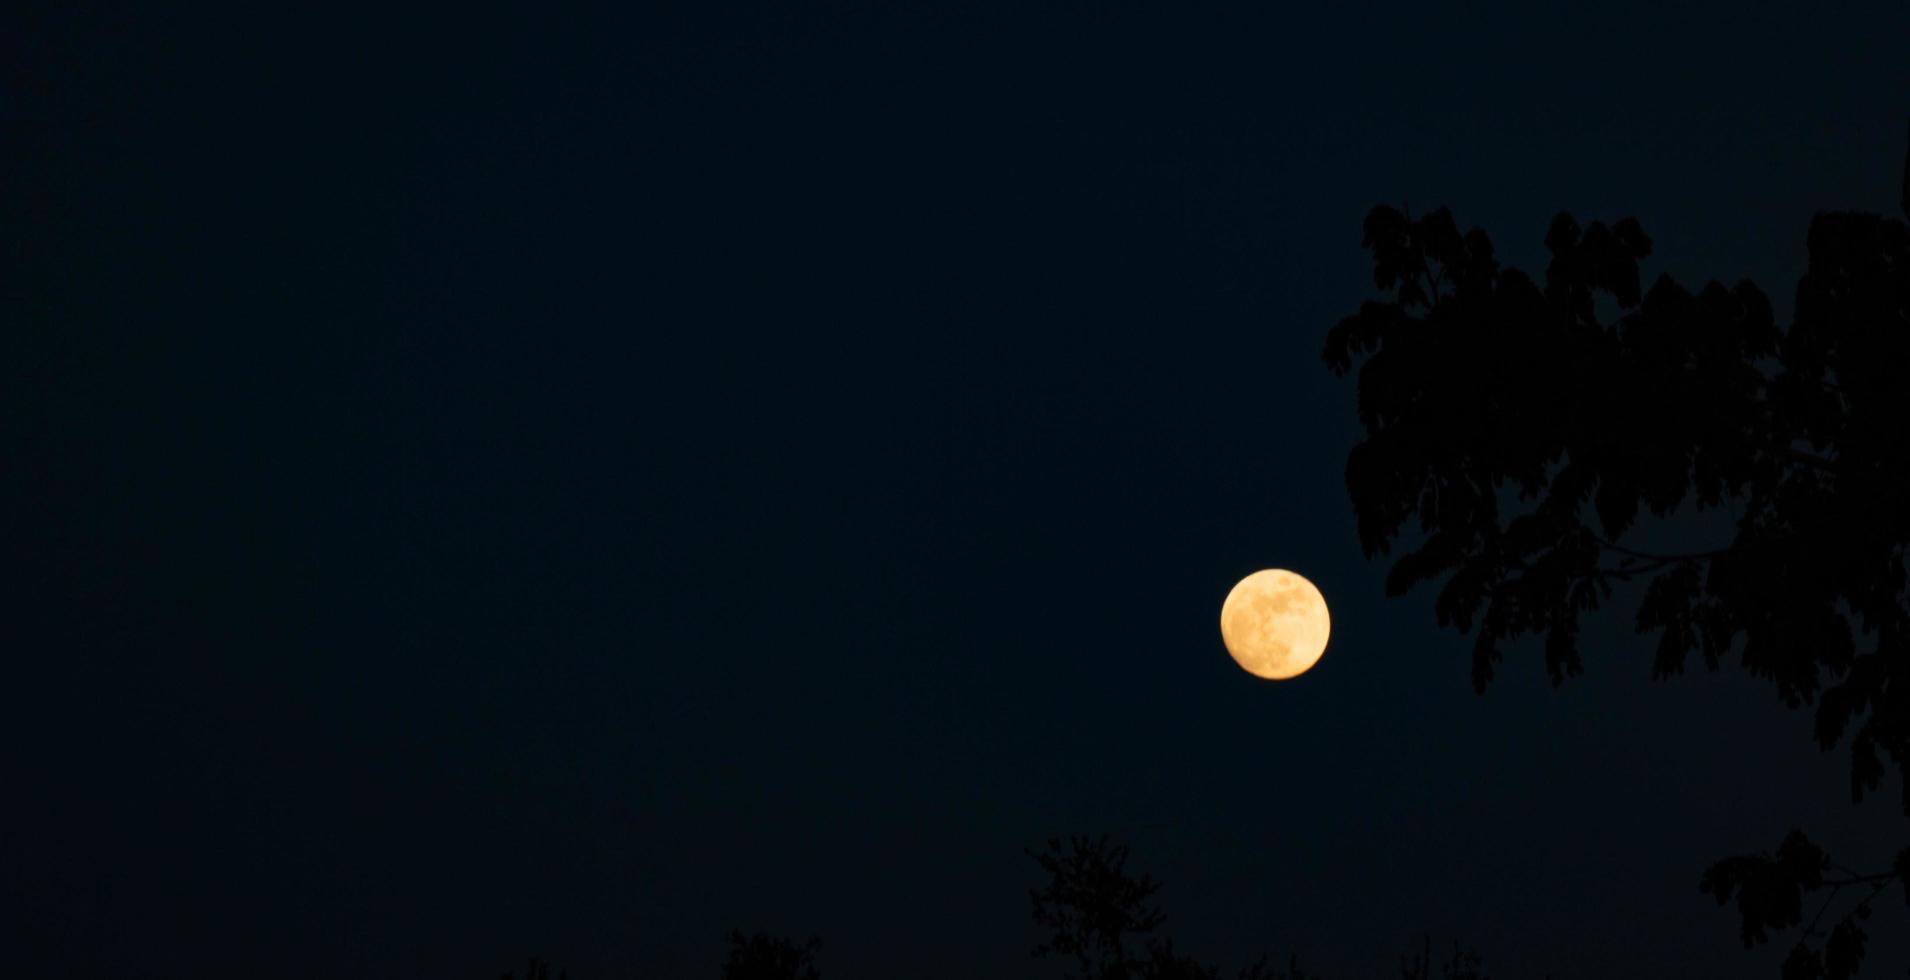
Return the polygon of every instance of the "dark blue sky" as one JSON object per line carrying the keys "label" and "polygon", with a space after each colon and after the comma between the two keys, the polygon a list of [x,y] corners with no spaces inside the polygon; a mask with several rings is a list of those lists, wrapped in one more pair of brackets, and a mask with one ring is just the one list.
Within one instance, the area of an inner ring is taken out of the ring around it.
{"label": "dark blue sky", "polygon": [[[1421,932],[1476,944],[1496,978],[1775,975],[1696,885],[1709,860],[1773,844],[1797,822],[1841,856],[1875,864],[1902,835],[1892,791],[1851,808],[1843,753],[1819,753],[1770,689],[1731,672],[1654,683],[1625,608],[1586,633],[1587,676],[1553,690],[1536,656],[1514,656],[1485,697],[1470,690],[1466,639],[1435,630],[1426,597],[1382,598],[1383,564],[1362,559],[1340,470],[1357,435],[1351,388],[1319,363],[1325,329],[1372,295],[1359,222],[1373,204],[1448,205],[1530,270],[1552,214],[1640,219],[1657,246],[1647,275],[1757,280],[1786,312],[1814,210],[1894,210],[1903,171],[1910,14],[1735,3],[1602,5],[1576,11],[1363,3],[1297,14],[1040,3],[969,13],[866,1],[574,16],[112,14],[50,3],[5,31],[0,511],[8,682],[4,915],[17,969],[73,976],[493,976],[537,952],[581,977],[715,975],[729,927],[821,935],[828,978],[1056,976],[1028,958],[1029,847],[1053,833],[1113,831],[1165,882],[1171,929],[1191,951],[1237,964],[1262,948],[1340,977],[1385,976]],[[1216,615],[1231,582],[1267,565],[1303,571],[1333,604],[1334,642],[1318,669],[1290,684],[1255,682],[1224,655]],[[1872,967],[1902,970],[1910,945],[1877,929]]]}

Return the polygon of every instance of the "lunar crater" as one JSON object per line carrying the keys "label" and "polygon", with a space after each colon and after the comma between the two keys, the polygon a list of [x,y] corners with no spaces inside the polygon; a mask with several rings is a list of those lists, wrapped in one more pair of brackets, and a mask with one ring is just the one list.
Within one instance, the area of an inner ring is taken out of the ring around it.
{"label": "lunar crater", "polygon": [[1231,656],[1245,671],[1266,679],[1281,680],[1298,676],[1313,667],[1324,653],[1330,631],[1330,619],[1324,598],[1310,580],[1284,569],[1265,569],[1245,577],[1230,592],[1223,605],[1220,624],[1223,640]]}

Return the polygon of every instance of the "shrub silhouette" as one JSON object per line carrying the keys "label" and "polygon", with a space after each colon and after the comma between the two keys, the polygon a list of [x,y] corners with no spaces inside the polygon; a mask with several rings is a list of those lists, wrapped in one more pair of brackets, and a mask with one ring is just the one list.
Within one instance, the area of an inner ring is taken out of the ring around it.
{"label": "shrub silhouette", "polygon": [[[1491,980],[1482,971],[1482,960],[1476,952],[1462,947],[1455,943],[1450,957],[1441,965],[1440,980]],[[1432,965],[1431,940],[1428,936],[1421,951],[1401,957],[1401,980],[1433,980]]]}
{"label": "shrub silhouette", "polygon": [[[529,961],[524,980],[551,980],[550,965],[533,956]],[[515,973],[507,973],[502,976],[502,980],[516,980]],[[567,974],[559,972],[557,980],[567,980]]]}
{"label": "shrub silhouette", "polygon": [[740,931],[732,931],[730,937],[731,947],[722,971],[722,980],[819,980],[820,975],[815,963],[820,940],[812,938],[801,945],[787,938],[769,936],[762,933],[746,935]]}
{"label": "shrub silhouette", "polygon": [[[1106,837],[1075,836],[1049,839],[1042,850],[1027,850],[1042,870],[1045,883],[1029,890],[1033,919],[1049,936],[1032,950],[1033,958],[1058,957],[1071,960],[1067,980],[1221,980],[1223,971],[1177,950],[1171,938],[1157,934],[1167,917],[1154,900],[1161,885],[1149,875],[1128,870],[1129,848]],[[814,937],[801,944],[786,938],[732,931],[722,980],[821,980],[814,960],[820,943]],[[1284,971],[1264,956],[1234,973],[1236,980],[1323,980],[1302,968],[1296,956],[1290,956]],[[1455,944],[1451,958],[1443,965],[1442,980],[1485,980],[1477,953]],[[1401,958],[1405,980],[1431,980],[1430,938],[1423,953]],[[540,975],[534,959],[531,980],[547,980],[548,968]]]}
{"label": "shrub silhouette", "polygon": [[[1041,868],[1046,882],[1029,891],[1034,922],[1049,934],[1031,953],[1036,958],[1055,956],[1073,959],[1066,980],[1220,980],[1221,970],[1177,951],[1171,938],[1156,934],[1168,918],[1154,899],[1161,886],[1152,876],[1128,870],[1129,849],[1104,837],[1073,836],[1048,840],[1043,850],[1028,852]],[[1237,980],[1322,980],[1301,968],[1297,955],[1290,955],[1285,971],[1275,967],[1265,955],[1237,971]],[[1476,953],[1456,947],[1444,980],[1488,980],[1477,971],[1480,961]],[[1402,964],[1420,972],[1406,972],[1408,980],[1429,978],[1430,945],[1426,957],[1417,962],[1402,958]]]}
{"label": "shrub silhouette", "polygon": [[[1904,558],[1910,547],[1910,256],[1910,227],[1879,215],[1836,212],[1814,217],[1792,325],[1779,330],[1764,292],[1748,281],[1691,291],[1664,275],[1641,290],[1639,266],[1652,244],[1636,219],[1585,225],[1560,213],[1544,240],[1551,257],[1542,282],[1499,263],[1485,231],[1461,231],[1444,208],[1417,218],[1383,205],[1368,213],[1363,233],[1385,301],[1368,302],[1329,331],[1322,356],[1341,375],[1358,365],[1358,413],[1366,435],[1347,457],[1346,480],[1367,557],[1388,554],[1408,524],[1419,529],[1418,546],[1394,559],[1385,584],[1391,596],[1443,576],[1434,608],[1438,625],[1474,634],[1472,681],[1483,692],[1509,639],[1538,634],[1554,684],[1582,672],[1577,623],[1625,582],[1644,585],[1636,628],[1657,635],[1654,677],[1682,672],[1694,650],[1710,670],[1733,658],[1793,707],[1815,703],[1815,739],[1828,750],[1850,735],[1850,791],[1857,801],[1880,786],[1889,759],[1901,778],[1910,764],[1910,615]],[[1828,857],[1797,832],[1774,853],[1716,862],[1700,884],[1722,904],[1737,898],[1746,946],[1765,941],[1768,929],[1800,925],[1804,893],[1870,886],[1869,895],[1825,929],[1822,905],[1784,968],[1785,978],[1850,977],[1861,962],[1871,900],[1910,869],[1910,848],[1880,875],[1832,875]],[[1640,516],[1736,508],[1731,536],[1696,549],[1665,550],[1636,540]],[[1904,210],[1910,217],[1910,154],[1906,157]]]}

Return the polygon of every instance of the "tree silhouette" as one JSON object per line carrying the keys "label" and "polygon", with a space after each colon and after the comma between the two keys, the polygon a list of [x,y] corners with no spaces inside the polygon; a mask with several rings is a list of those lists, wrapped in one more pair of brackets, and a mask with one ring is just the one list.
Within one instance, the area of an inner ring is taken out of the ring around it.
{"label": "tree silhouette", "polygon": [[[551,970],[550,965],[536,957],[531,957],[528,964],[524,980],[551,980]],[[516,980],[514,973],[507,973],[503,975],[502,980]],[[567,974],[559,972],[557,980],[567,980]]]}
{"label": "tree silhouette", "polygon": [[[1910,228],[1877,214],[1819,213],[1808,228],[1809,268],[1798,284],[1793,324],[1779,330],[1764,292],[1748,281],[1690,291],[1665,275],[1641,291],[1638,263],[1652,248],[1637,220],[1582,226],[1567,213],[1556,216],[1544,241],[1551,257],[1542,283],[1497,261],[1489,237],[1477,228],[1462,233],[1444,208],[1418,218],[1382,205],[1368,213],[1363,233],[1385,301],[1370,301],[1329,331],[1323,357],[1336,374],[1358,367],[1358,413],[1366,435],[1349,455],[1345,476],[1367,556],[1387,554],[1408,524],[1418,524],[1418,546],[1394,559],[1385,583],[1390,596],[1443,576],[1434,609],[1438,625],[1475,633],[1471,678],[1484,691],[1509,639],[1542,634],[1545,663],[1555,684],[1582,671],[1577,623],[1623,583],[1644,584],[1636,628],[1658,634],[1653,676],[1681,673],[1694,650],[1711,670],[1733,657],[1793,707],[1815,703],[1815,739],[1828,750],[1849,736],[1852,799],[1878,789],[1890,760],[1901,778],[1910,762],[1910,619],[1905,560],[1910,540]],[[1910,848],[1881,875],[1834,875],[1824,853],[1797,832],[1773,855],[1739,857],[1712,865],[1701,885],[1722,904],[1737,897],[1747,947],[1801,921],[1804,893],[1828,893],[1784,970],[1786,978],[1849,977],[1861,961],[1870,899],[1910,870]],[[1657,547],[1641,539],[1640,515],[1730,509],[1732,533],[1697,547]],[[1841,887],[1874,885],[1873,893],[1826,930],[1820,920]],[[1905,214],[1910,217],[1910,157],[1906,158]]]}
{"label": "tree silhouette", "polygon": [[[1148,874],[1128,871],[1129,849],[1104,837],[1071,836],[1066,842],[1052,837],[1041,851],[1028,850],[1047,877],[1044,887],[1029,889],[1034,921],[1050,935],[1033,950],[1033,957],[1072,956],[1075,969],[1066,975],[1069,980],[1220,980],[1220,969],[1177,951],[1171,938],[1154,935],[1167,920],[1164,911],[1154,902],[1161,885]],[[1237,980],[1320,980],[1306,973],[1295,956],[1290,956],[1286,972],[1273,967],[1265,956],[1237,971]]]}
{"label": "tree silhouette", "polygon": [[1130,948],[1165,922],[1165,915],[1152,900],[1160,885],[1149,875],[1133,876],[1126,871],[1127,848],[1101,838],[1071,837],[1065,849],[1059,839],[1050,839],[1044,852],[1029,852],[1050,878],[1044,888],[1030,889],[1033,920],[1052,935],[1032,952],[1037,957],[1052,955],[1073,956],[1077,967],[1066,980],[1120,980],[1143,973],[1139,950]]}
{"label": "tree silhouette", "polygon": [[[1482,972],[1482,959],[1476,952],[1463,948],[1455,943],[1450,958],[1442,964],[1440,976],[1441,980],[1491,980]],[[1433,980],[1432,965],[1431,940],[1428,936],[1421,951],[1401,957],[1401,980]]]}
{"label": "tree silhouette", "polygon": [[[1042,887],[1028,889],[1034,922],[1050,935],[1032,950],[1033,957],[1063,956],[1075,960],[1067,980],[1220,980],[1221,970],[1176,950],[1173,939],[1155,934],[1167,918],[1154,899],[1161,885],[1149,875],[1128,870],[1129,849],[1105,837],[1075,836],[1049,839],[1042,850],[1027,850],[1047,878]],[[731,946],[722,972],[723,980],[820,980],[814,959],[820,944],[814,937],[803,943],[759,933],[749,936],[737,929],[729,934]],[[1276,969],[1265,955],[1235,973],[1236,980],[1323,980],[1301,968],[1297,955],[1289,957],[1287,970]],[[1481,960],[1475,952],[1455,944],[1452,957],[1443,967],[1442,980],[1490,980],[1479,971]],[[1405,980],[1431,980],[1430,938],[1423,954],[1401,959]],[[533,958],[528,980],[548,980],[548,968]]]}
{"label": "tree silhouette", "polygon": [[790,939],[758,933],[747,936],[738,929],[730,934],[731,947],[722,971],[722,980],[819,980],[820,975],[814,963],[820,944],[819,940],[812,938],[800,945]]}

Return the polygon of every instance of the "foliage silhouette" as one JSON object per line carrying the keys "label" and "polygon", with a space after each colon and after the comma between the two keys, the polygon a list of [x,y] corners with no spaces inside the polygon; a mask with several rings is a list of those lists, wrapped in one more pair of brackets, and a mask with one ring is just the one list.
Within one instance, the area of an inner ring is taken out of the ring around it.
{"label": "foliage silhouette", "polygon": [[789,939],[758,933],[747,936],[738,929],[730,934],[731,947],[722,971],[722,980],[819,980],[820,975],[814,961],[821,942],[813,937],[801,945]]}
{"label": "foliage silhouette", "polygon": [[[1046,887],[1029,890],[1034,922],[1052,935],[1034,949],[1033,956],[1061,955],[1074,957],[1077,969],[1067,975],[1068,980],[1115,980],[1144,974],[1143,965],[1154,959],[1142,960],[1129,944],[1143,939],[1165,921],[1165,915],[1152,901],[1160,886],[1150,875],[1133,876],[1126,871],[1127,848],[1100,838],[1075,836],[1065,849],[1059,839],[1049,839],[1045,850],[1028,852],[1050,877]],[[1180,969],[1163,960],[1156,968]]]}
{"label": "foliage silhouette", "polygon": [[[1476,952],[1461,947],[1455,942],[1450,958],[1441,965],[1440,980],[1491,980],[1482,971],[1482,959]],[[1432,966],[1431,939],[1426,937],[1422,951],[1401,958],[1401,980],[1433,980]]]}
{"label": "foliage silhouette", "polygon": [[[1060,956],[1074,959],[1066,980],[1219,980],[1223,971],[1177,951],[1171,938],[1155,935],[1167,918],[1155,900],[1161,886],[1152,876],[1128,870],[1129,848],[1102,837],[1072,836],[1065,841],[1052,837],[1041,851],[1028,850],[1047,878],[1042,887],[1030,889],[1033,918],[1050,936],[1031,951],[1034,957]],[[1235,972],[1236,980],[1321,980],[1303,969],[1296,955],[1290,955],[1286,970],[1277,969],[1265,955]],[[1479,956],[1456,947],[1445,980],[1488,980],[1477,972]],[[1430,976],[1423,972],[1407,974],[1409,978]]]}
{"label": "foliage silhouette", "polygon": [[[1910,537],[1910,269],[1910,227],[1876,214],[1819,213],[1809,226],[1809,268],[1798,284],[1792,326],[1779,330],[1764,292],[1748,281],[1690,291],[1665,275],[1641,290],[1639,264],[1652,245],[1636,219],[1583,226],[1563,212],[1551,222],[1544,284],[1498,262],[1486,233],[1460,230],[1445,208],[1417,218],[1381,205],[1363,223],[1376,286],[1392,298],[1368,302],[1328,332],[1323,358],[1340,375],[1358,363],[1358,413],[1366,435],[1347,457],[1346,480],[1367,557],[1387,554],[1408,524],[1418,524],[1419,545],[1394,559],[1385,584],[1391,596],[1443,575],[1434,610],[1439,626],[1475,633],[1471,679],[1481,692],[1492,680],[1506,640],[1542,634],[1545,664],[1555,684],[1582,671],[1578,622],[1624,583],[1645,584],[1635,625],[1658,635],[1653,676],[1681,673],[1694,649],[1712,671],[1732,656],[1793,707],[1815,703],[1815,740],[1828,750],[1850,735],[1850,787],[1854,801],[1879,788],[1889,759],[1901,779],[1910,765],[1910,615],[1905,559]],[[1861,961],[1871,897],[1908,876],[1910,848],[1883,874],[1827,877],[1828,857],[1797,832],[1775,854],[1725,859],[1705,873],[1701,888],[1724,904],[1736,896],[1747,947],[1801,921],[1805,893],[1828,893],[1783,972],[1786,978],[1851,976]],[[1734,509],[1733,533],[1705,548],[1666,550],[1636,540],[1641,511],[1665,518],[1684,510]],[[1826,931],[1819,921],[1842,886],[1876,889]],[[1904,211],[1910,217],[1910,155],[1906,155]]]}
{"label": "foliage silhouette", "polygon": [[[529,961],[524,980],[551,980],[550,965],[533,956]],[[502,980],[516,980],[514,973],[507,973],[503,975]],[[567,980],[567,974],[560,972],[557,980]]]}
{"label": "foliage silhouette", "polygon": [[[1129,848],[1105,837],[1076,836],[1049,839],[1043,850],[1027,850],[1047,878],[1042,887],[1028,889],[1034,921],[1051,934],[1031,952],[1034,957],[1062,956],[1075,960],[1068,980],[1220,980],[1223,971],[1178,951],[1172,939],[1155,934],[1167,918],[1154,899],[1161,885],[1148,874],[1128,871]],[[786,938],[732,931],[722,980],[821,980],[815,962],[819,941],[813,937],[801,945]],[[1235,980],[1323,980],[1305,971],[1294,954],[1283,971],[1264,956],[1234,973]],[[1476,953],[1455,944],[1452,957],[1443,967],[1442,980],[1490,980],[1479,971],[1480,959]],[[1431,980],[1430,938],[1423,954],[1401,958],[1405,980]],[[548,980],[548,968],[533,958],[528,980]]]}

